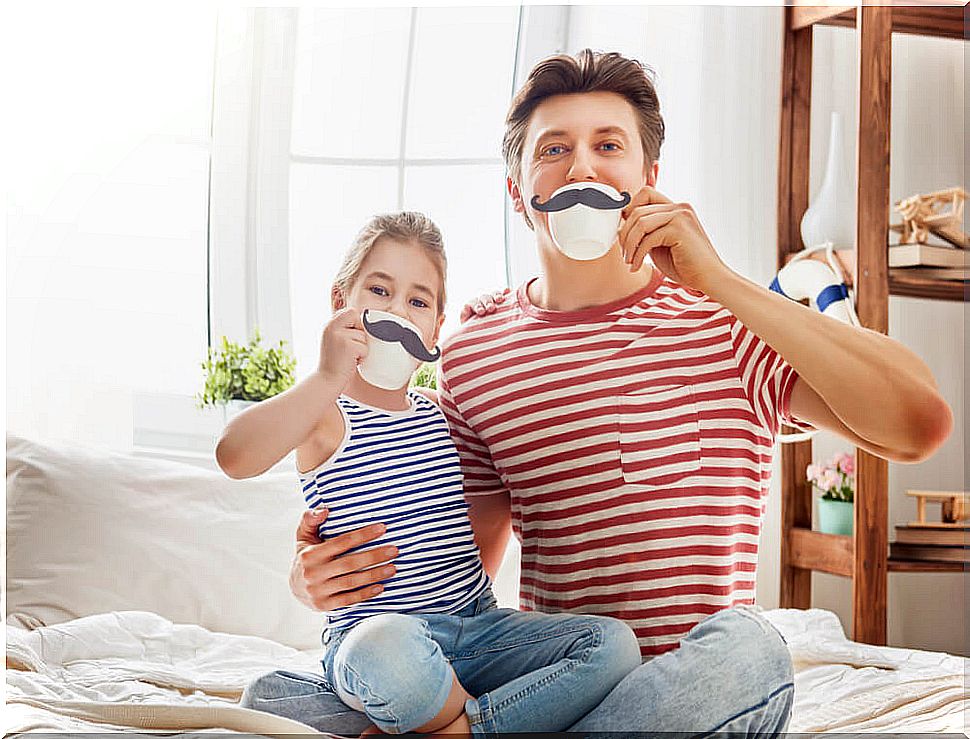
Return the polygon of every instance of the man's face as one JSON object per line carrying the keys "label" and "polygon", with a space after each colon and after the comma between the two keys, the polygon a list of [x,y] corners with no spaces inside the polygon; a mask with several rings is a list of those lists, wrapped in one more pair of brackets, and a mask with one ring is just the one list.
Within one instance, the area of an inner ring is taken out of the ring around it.
{"label": "man's face", "polygon": [[530,204],[534,195],[538,195],[541,202],[545,202],[555,190],[567,184],[586,181],[600,182],[634,195],[646,184],[655,185],[657,164],[645,162],[635,111],[630,103],[618,94],[607,91],[554,96],[542,102],[533,113],[524,140],[519,183],[508,183],[516,212],[526,213],[534,225],[539,242],[551,243],[547,214],[535,210]]}

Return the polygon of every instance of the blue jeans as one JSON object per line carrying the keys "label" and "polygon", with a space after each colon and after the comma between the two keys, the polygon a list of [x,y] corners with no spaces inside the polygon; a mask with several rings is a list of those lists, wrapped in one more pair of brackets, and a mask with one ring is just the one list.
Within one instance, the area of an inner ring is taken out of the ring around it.
{"label": "blue jeans", "polygon": [[[676,649],[642,664],[622,680],[606,697],[568,728],[569,732],[643,736],[675,732],[689,738],[726,734],[773,738],[784,732],[789,722],[794,691],[792,662],[787,647],[778,632],[751,607],[735,607],[712,615],[693,628]],[[277,671],[259,677],[245,689],[241,705],[294,719],[324,732],[356,736],[371,723],[366,717],[343,704],[323,677],[310,674]],[[491,676],[471,674],[479,683],[462,676],[460,662],[453,665],[467,691],[477,696],[476,688]],[[499,684],[509,666],[500,654],[487,669],[497,671],[491,682]],[[529,649],[520,649],[512,654],[512,662]],[[507,730],[528,731],[515,726]]]}
{"label": "blue jeans", "polygon": [[603,700],[624,677],[641,664],[639,649],[633,630],[617,619],[569,614],[552,615],[497,608],[493,594],[488,590],[457,613],[408,615],[390,613],[372,616],[348,629],[325,633],[324,676],[342,702],[364,713],[383,733],[404,734],[428,723],[440,713],[453,687],[453,673],[472,696],[465,706],[473,735],[490,735],[515,731],[554,732],[565,730]]}

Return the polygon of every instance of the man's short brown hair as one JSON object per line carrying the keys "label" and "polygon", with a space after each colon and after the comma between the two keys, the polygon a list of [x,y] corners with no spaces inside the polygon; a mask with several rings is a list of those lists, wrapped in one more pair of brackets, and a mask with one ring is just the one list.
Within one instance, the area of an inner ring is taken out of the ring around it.
{"label": "man's short brown hair", "polygon": [[647,166],[659,159],[660,148],[664,138],[664,126],[650,68],[639,62],[616,53],[597,53],[585,48],[575,56],[557,55],[542,60],[534,67],[525,83],[513,99],[506,121],[506,127],[503,143],[503,154],[509,178],[519,184],[525,135],[533,112],[545,99],[558,95],[592,92],[612,92],[623,96],[633,107],[637,117],[639,132]]}

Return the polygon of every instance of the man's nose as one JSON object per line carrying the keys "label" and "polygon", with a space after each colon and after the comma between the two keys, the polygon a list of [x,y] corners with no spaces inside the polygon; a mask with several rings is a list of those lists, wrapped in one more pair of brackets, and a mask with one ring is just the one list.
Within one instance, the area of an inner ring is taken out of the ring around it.
{"label": "man's nose", "polygon": [[595,170],[592,165],[592,157],[585,147],[576,146],[573,155],[567,174],[567,181],[570,183],[580,181],[595,181],[597,177]]}

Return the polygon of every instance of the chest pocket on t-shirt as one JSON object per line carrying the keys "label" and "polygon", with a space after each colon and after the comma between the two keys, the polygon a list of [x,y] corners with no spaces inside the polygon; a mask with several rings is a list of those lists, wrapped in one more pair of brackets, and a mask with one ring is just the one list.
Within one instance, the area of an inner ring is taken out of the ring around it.
{"label": "chest pocket on t-shirt", "polygon": [[700,435],[697,412],[691,385],[681,385],[654,389],[644,392],[619,396],[617,400],[619,440],[622,473],[626,483],[665,486],[675,483],[696,472],[700,466]]}

